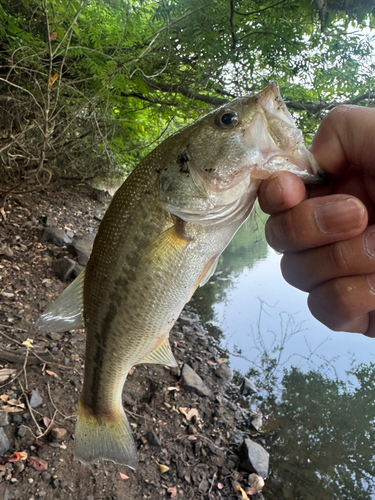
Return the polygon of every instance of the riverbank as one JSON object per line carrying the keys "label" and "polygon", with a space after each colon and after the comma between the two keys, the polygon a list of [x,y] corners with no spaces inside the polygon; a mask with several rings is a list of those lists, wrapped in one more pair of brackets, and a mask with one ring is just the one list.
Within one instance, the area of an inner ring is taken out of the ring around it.
{"label": "riverbank", "polygon": [[[54,189],[11,197],[5,209],[5,220],[1,221],[0,260],[0,376],[14,375],[0,382],[0,446],[2,461],[0,468],[0,499],[54,499],[121,500],[137,498],[218,499],[262,499],[262,494],[255,494],[255,476],[248,476],[256,471],[266,476],[266,452],[259,445],[262,437],[251,424],[253,416],[232,401],[239,396],[239,388],[232,383],[232,373],[226,361],[228,357],[205,332],[193,310],[187,306],[171,331],[170,342],[180,368],[172,369],[157,365],[140,365],[134,368],[125,385],[123,400],[138,448],[139,466],[136,472],[107,462],[86,468],[73,461],[75,410],[82,383],[85,335],[83,329],[60,334],[39,332],[34,325],[36,318],[65,288],[68,280],[84,265],[85,258],[75,243],[78,237],[86,237],[82,241],[91,242],[111,196],[86,186],[73,187],[67,184]],[[249,452],[253,461],[252,466],[247,458]]]}

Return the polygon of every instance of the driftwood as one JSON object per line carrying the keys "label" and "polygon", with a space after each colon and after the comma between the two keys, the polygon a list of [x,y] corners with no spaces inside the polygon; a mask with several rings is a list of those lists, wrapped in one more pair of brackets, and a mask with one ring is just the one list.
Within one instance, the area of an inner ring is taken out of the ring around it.
{"label": "driftwood", "polygon": [[[25,361],[26,349],[10,349],[0,345],[0,362],[17,363],[23,365]],[[48,360],[45,351],[35,353],[30,350],[27,359],[27,365],[44,364],[55,364],[52,359],[52,355],[48,356]]]}

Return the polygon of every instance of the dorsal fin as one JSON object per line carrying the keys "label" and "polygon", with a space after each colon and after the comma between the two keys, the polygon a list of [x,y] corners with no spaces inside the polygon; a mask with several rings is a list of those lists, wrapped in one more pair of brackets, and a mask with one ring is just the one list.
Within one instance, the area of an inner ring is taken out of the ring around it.
{"label": "dorsal fin", "polygon": [[139,362],[139,364],[157,364],[166,365],[172,367],[177,367],[178,365],[171,350],[169,342],[168,334],[159,345]]}
{"label": "dorsal fin", "polygon": [[85,270],[83,270],[79,275],[64,291],[44,312],[39,318],[36,323],[36,327],[41,330],[59,332],[75,329],[84,328],[83,309],[83,297]]}

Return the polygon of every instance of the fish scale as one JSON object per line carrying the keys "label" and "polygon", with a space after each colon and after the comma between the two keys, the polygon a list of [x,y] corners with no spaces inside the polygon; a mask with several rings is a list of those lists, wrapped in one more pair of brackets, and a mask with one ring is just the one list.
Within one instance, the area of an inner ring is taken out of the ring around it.
{"label": "fish scale", "polygon": [[39,329],[57,331],[85,327],[87,335],[83,389],[78,404],[75,438],[75,458],[85,464],[93,463],[103,458],[136,469],[137,455],[129,424],[122,405],[122,391],[130,368],[137,363],[156,363],[172,366],[177,365],[169,344],[168,334],[184,306],[199,285],[204,284],[214,272],[217,260],[238,229],[251,212],[261,180],[280,170],[291,170],[306,179],[313,179],[317,171],[317,165],[303,143],[302,136],[281,98],[276,83],[271,83],[258,95],[239,98],[212,112],[164,141],[140,163],[114,196],[100,225],[86,269],[41,316],[37,322]]}

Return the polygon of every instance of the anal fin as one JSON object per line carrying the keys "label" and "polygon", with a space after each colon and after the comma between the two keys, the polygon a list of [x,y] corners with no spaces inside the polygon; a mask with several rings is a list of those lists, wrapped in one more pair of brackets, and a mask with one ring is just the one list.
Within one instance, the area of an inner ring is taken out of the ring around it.
{"label": "anal fin", "polygon": [[168,334],[159,345],[152,351],[143,358],[138,364],[157,364],[166,365],[172,367],[177,367],[178,365],[172,352],[169,342]]}

